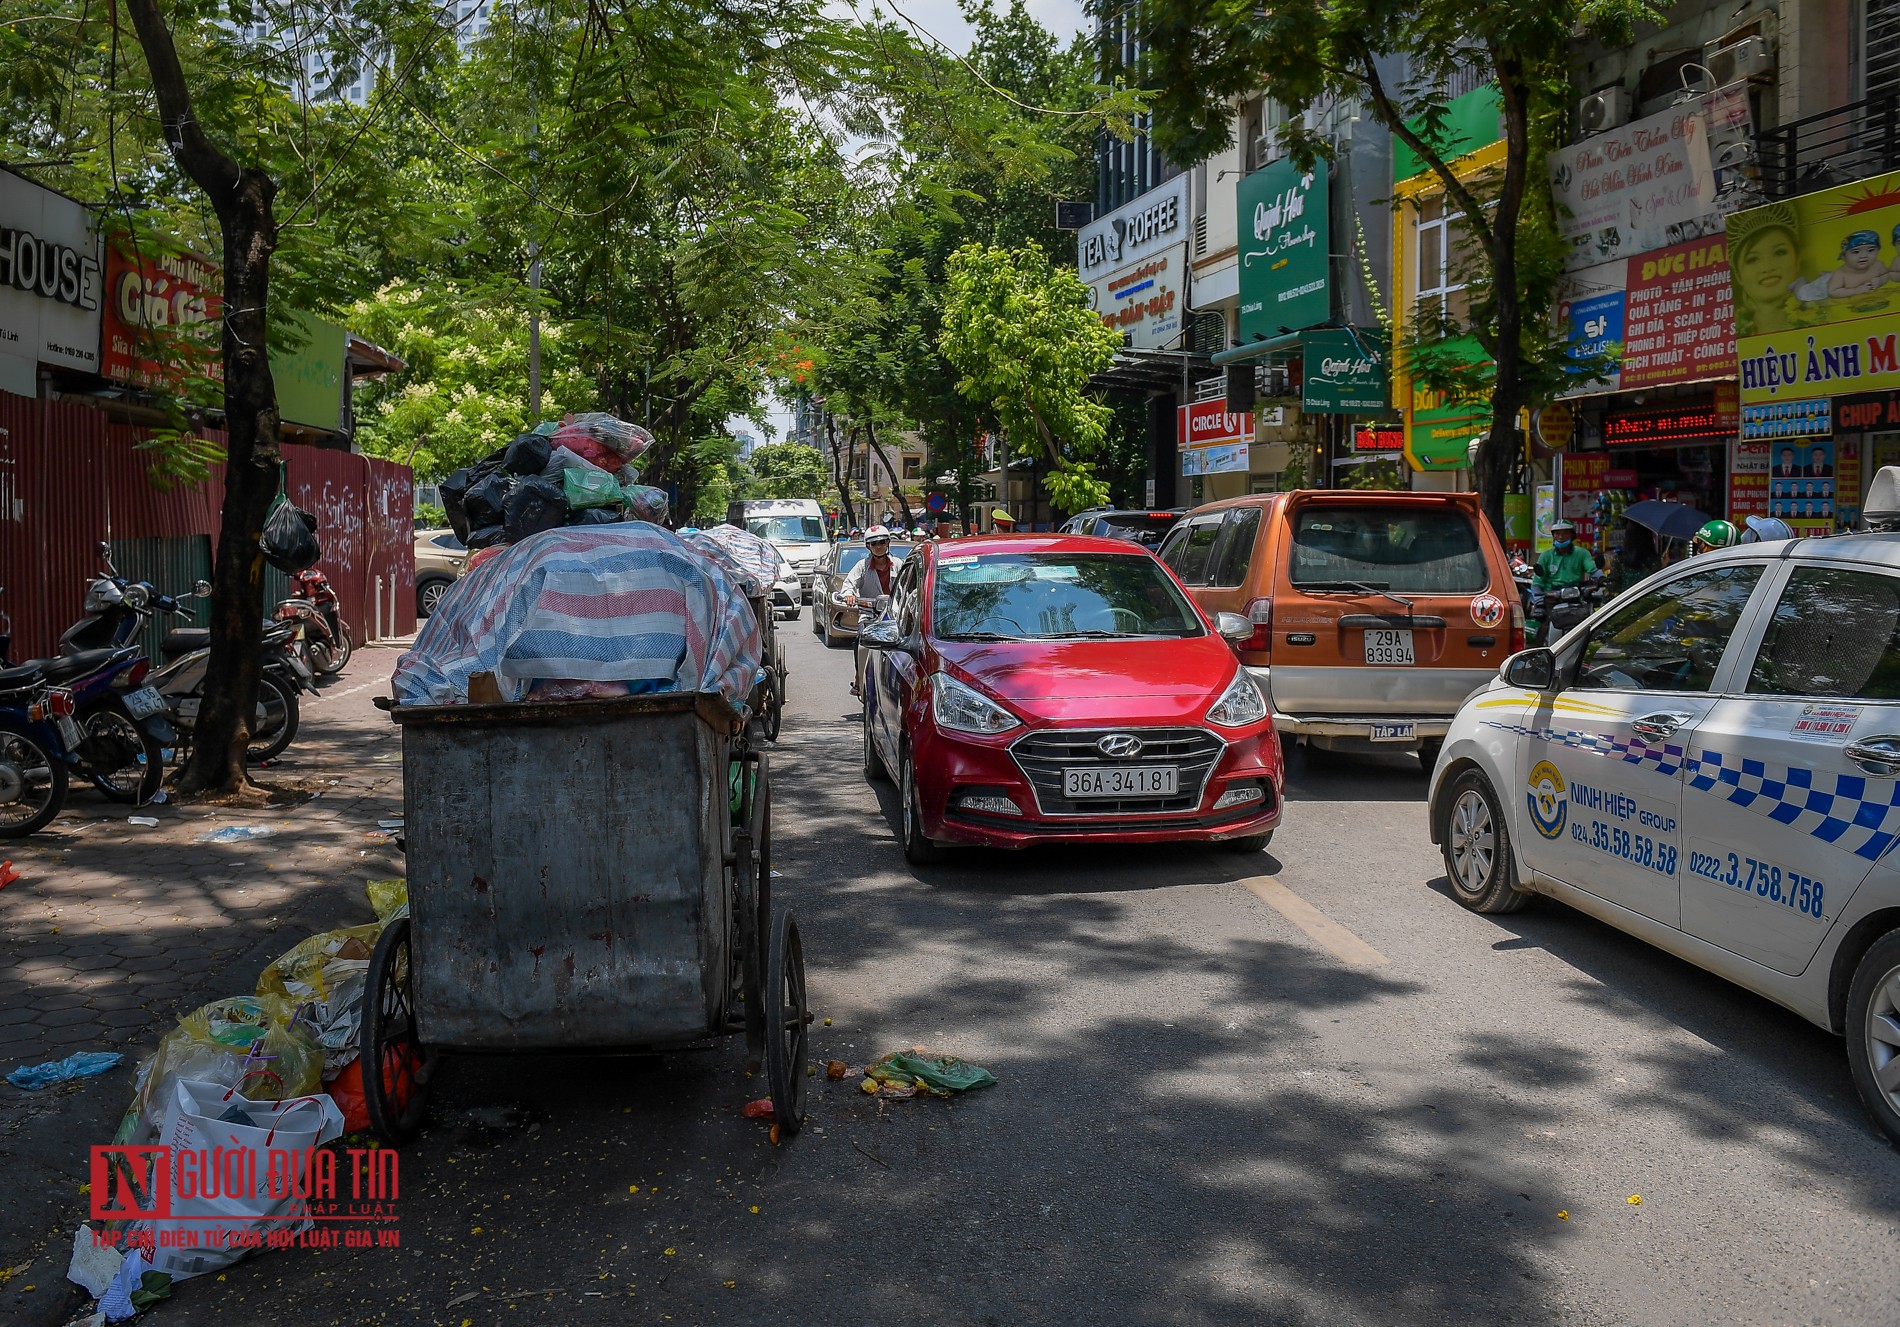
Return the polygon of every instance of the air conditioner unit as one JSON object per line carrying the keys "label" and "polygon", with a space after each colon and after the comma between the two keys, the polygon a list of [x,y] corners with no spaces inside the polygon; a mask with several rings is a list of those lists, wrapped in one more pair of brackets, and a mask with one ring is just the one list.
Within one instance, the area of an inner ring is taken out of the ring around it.
{"label": "air conditioner unit", "polygon": [[1583,97],[1578,104],[1578,127],[1581,135],[1588,136],[1619,127],[1628,120],[1630,109],[1630,95],[1622,85],[1613,85]]}
{"label": "air conditioner unit", "polygon": [[1254,169],[1260,169],[1278,160],[1285,155],[1285,150],[1272,133],[1264,133],[1255,137],[1253,141],[1253,149]]}
{"label": "air conditioner unit", "polygon": [[1703,62],[1718,88],[1740,80],[1770,75],[1775,67],[1775,53],[1767,41],[1759,36],[1748,36],[1724,46],[1713,43],[1705,49]]}

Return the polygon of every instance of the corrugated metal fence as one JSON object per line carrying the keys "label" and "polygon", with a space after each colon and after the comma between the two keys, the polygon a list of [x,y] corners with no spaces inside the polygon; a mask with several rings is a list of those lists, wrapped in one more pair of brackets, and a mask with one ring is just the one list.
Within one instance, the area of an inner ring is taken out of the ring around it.
{"label": "corrugated metal fence", "polygon": [[[210,573],[224,490],[219,472],[202,486],[158,490],[147,479],[147,457],[137,449],[148,431],[108,422],[96,409],[0,393],[0,609],[12,617],[14,658],[53,653],[59,634],[79,618],[85,584],[101,567],[98,544],[109,542],[121,573],[176,594]],[[286,445],[286,490],[292,502],[316,515],[325,558],[319,563],[339,593],[343,614],[360,642],[379,629],[386,636],[415,630],[412,490],[408,467],[338,451]],[[286,578],[271,570],[266,579],[266,609],[286,593]]]}

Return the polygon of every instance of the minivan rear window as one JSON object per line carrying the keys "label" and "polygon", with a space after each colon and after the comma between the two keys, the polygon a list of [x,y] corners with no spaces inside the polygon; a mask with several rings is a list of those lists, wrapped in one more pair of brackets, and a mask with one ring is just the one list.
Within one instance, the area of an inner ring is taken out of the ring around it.
{"label": "minivan rear window", "polygon": [[1463,512],[1447,508],[1406,508],[1381,504],[1353,505],[1315,504],[1299,509],[1295,517],[1289,575],[1294,586],[1314,590],[1360,586],[1403,593],[1470,594],[1487,589],[1490,575],[1475,527]]}

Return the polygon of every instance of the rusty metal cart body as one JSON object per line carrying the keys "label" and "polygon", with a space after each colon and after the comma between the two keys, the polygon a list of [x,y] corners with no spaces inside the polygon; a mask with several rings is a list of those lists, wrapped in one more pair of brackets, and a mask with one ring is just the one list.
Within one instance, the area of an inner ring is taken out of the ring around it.
{"label": "rusty metal cart body", "polygon": [[392,1145],[411,1139],[419,1128],[439,1052],[657,1051],[701,1046],[709,1039],[744,1031],[755,1065],[762,1057],[779,1125],[790,1133],[803,1121],[807,1006],[799,928],[788,910],[773,914],[770,892],[770,791],[765,757],[748,749],[731,712],[717,695],[660,694],[562,702],[386,707],[402,732],[409,915],[387,926],[370,961],[361,1036],[365,1101],[374,1131]]}

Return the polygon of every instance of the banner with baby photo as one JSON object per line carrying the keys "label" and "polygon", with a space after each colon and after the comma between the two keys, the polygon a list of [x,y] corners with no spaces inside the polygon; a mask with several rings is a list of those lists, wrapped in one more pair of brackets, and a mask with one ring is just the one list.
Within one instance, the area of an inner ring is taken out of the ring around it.
{"label": "banner with baby photo", "polygon": [[1900,173],[1892,173],[1730,215],[1726,221],[1736,332],[1740,396],[1745,405],[1836,396],[1900,385],[1900,207]]}

